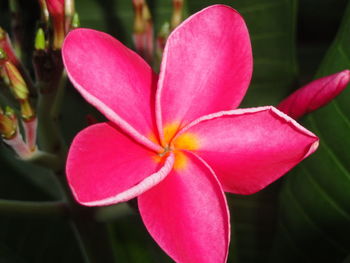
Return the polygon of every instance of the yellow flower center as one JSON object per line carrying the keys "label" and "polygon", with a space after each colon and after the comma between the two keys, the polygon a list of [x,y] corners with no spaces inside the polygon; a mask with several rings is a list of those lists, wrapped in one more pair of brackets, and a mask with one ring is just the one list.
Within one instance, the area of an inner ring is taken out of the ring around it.
{"label": "yellow flower center", "polygon": [[[180,150],[189,150],[194,151],[199,149],[199,140],[197,135],[189,132],[186,132],[180,135],[176,136],[176,135],[179,130],[179,123],[175,122],[168,124],[164,126],[163,135],[164,133],[164,140],[162,140],[161,144],[164,150],[152,158],[157,162],[161,162],[170,152],[174,153],[175,157],[174,170],[180,170],[186,168],[188,161],[186,155]],[[159,143],[155,135],[153,134],[148,137],[154,142]]]}

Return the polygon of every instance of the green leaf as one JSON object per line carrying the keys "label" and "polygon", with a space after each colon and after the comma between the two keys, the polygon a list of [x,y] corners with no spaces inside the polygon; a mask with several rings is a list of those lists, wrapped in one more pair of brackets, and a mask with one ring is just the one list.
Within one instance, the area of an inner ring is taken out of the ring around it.
{"label": "green leaf", "polygon": [[19,257],[18,256],[16,253],[5,246],[4,246],[0,244],[0,262],[11,263],[25,263],[25,261]]}
{"label": "green leaf", "polygon": [[[60,219],[44,220],[38,219],[18,218],[2,215],[0,218],[0,262],[18,263],[27,262],[39,263],[52,262],[62,263],[63,262],[82,262],[80,252],[68,222]],[[58,187],[53,184],[50,185],[46,174],[40,173],[36,173],[39,169],[31,165],[25,164],[20,164],[20,161],[10,160],[4,158],[5,154],[2,150],[2,155],[0,159],[1,174],[0,175],[0,198],[8,199],[33,201],[48,200],[52,200],[52,192],[48,189]],[[42,190],[43,185],[47,187],[48,191],[44,192]],[[39,177],[35,179],[30,179],[30,176]]]}
{"label": "green leaf", "polygon": [[83,262],[82,260],[81,253],[70,228],[68,222],[61,221],[39,220],[26,220],[19,218],[9,218],[3,217],[0,219],[1,229],[1,236],[0,245],[4,244],[17,254],[16,255],[21,258],[27,260],[23,262],[43,263],[50,262],[60,263],[67,262],[67,263],[74,262],[78,263]]}
{"label": "green leaf", "polygon": [[156,244],[152,239],[146,229],[139,215],[134,213],[126,217],[121,218],[116,222],[112,225],[112,231],[114,238],[114,245],[119,262],[152,263],[169,263],[173,262]]}
{"label": "green leaf", "polygon": [[[320,137],[320,146],[316,153],[305,161],[289,175],[282,191],[280,201],[281,205],[280,220],[280,226],[273,255],[273,262],[342,262],[350,252],[350,155],[350,141],[349,137],[350,131],[350,110],[349,106],[350,96],[350,89],[348,88],[327,106],[309,115],[305,121],[305,125]],[[328,75],[350,67],[350,2],[345,13],[341,27],[334,42],[325,57],[318,72],[317,77]]]}

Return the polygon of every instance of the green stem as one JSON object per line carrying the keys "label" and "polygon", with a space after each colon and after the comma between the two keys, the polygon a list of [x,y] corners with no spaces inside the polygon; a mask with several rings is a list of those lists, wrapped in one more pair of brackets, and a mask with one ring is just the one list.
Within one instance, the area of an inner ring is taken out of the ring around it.
{"label": "green stem", "polygon": [[32,163],[57,171],[61,170],[63,165],[63,160],[56,155],[38,150],[37,150],[27,159],[23,159],[25,160]]}
{"label": "green stem", "polygon": [[19,216],[24,217],[22,216],[29,217],[43,217],[62,218],[67,216],[67,208],[66,203],[58,201],[46,202],[34,202],[26,201],[6,200],[0,199],[0,216]]}
{"label": "green stem", "polygon": [[116,263],[115,258],[114,251],[112,247],[112,241],[106,224],[95,221],[96,215],[96,207],[87,207],[79,205],[74,199],[67,183],[66,178],[63,173],[56,173],[58,179],[67,202],[69,203],[72,216],[71,225],[81,249],[87,263],[98,263],[102,262],[107,263]]}
{"label": "green stem", "polygon": [[[37,87],[39,91],[38,106],[37,105],[38,119],[39,123],[38,124],[39,138],[40,148],[45,151],[56,155],[64,161],[66,156],[67,149],[59,126],[59,115],[63,98],[66,81],[67,78],[64,72],[60,51],[52,51],[48,52],[42,51],[38,51],[34,55],[33,64],[35,68],[37,80],[38,80]],[[44,67],[45,63],[51,66]]]}
{"label": "green stem", "polygon": [[66,148],[58,123],[58,118],[55,111],[55,115],[52,114],[52,108],[55,104],[57,92],[53,92],[51,93],[45,93],[39,95],[38,106],[38,118],[39,122],[38,129],[41,149],[50,153],[58,155],[64,161],[66,153]]}
{"label": "green stem", "polygon": [[59,116],[61,109],[62,104],[64,97],[65,91],[65,87],[67,83],[67,74],[65,70],[62,73],[62,74],[58,88],[56,92],[56,96],[52,106],[51,115],[54,120],[57,120]]}
{"label": "green stem", "polygon": [[133,209],[126,203],[122,203],[120,204],[111,206],[103,207],[97,207],[96,210],[95,216],[95,220],[99,222],[108,222],[117,220],[124,217],[135,213]]}

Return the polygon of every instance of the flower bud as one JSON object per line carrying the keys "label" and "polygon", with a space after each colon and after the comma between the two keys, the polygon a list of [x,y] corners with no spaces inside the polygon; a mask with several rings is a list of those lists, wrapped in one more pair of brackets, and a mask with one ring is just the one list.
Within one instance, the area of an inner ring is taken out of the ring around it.
{"label": "flower bud", "polygon": [[35,117],[35,113],[29,102],[29,100],[25,100],[20,103],[21,117],[24,121],[30,121]]}
{"label": "flower bud", "polygon": [[46,45],[45,34],[42,28],[39,28],[36,34],[35,39],[35,50],[44,50],[46,49]]}
{"label": "flower bud", "polygon": [[46,4],[53,24],[53,49],[57,50],[61,48],[65,35],[65,11],[64,0],[46,0]]}
{"label": "flower bud", "polygon": [[74,0],[65,0],[64,3],[65,22],[65,28],[66,32],[70,31],[70,29],[75,28],[73,25],[74,16],[76,15],[75,8]]}
{"label": "flower bud", "polygon": [[144,4],[145,4],[143,0],[133,0],[134,12],[135,15],[134,20],[134,34],[144,33],[145,29],[143,14],[143,8]]}
{"label": "flower bud", "polygon": [[39,3],[41,8],[41,12],[42,20],[46,23],[48,23],[49,19],[49,13],[47,8],[46,1],[44,0],[39,0]]}
{"label": "flower bud", "polygon": [[50,15],[53,18],[57,16],[63,16],[65,11],[65,5],[64,0],[46,0],[46,4]]}
{"label": "flower bud", "polygon": [[23,120],[28,121],[32,119],[35,115],[34,111],[31,106],[29,102],[29,91],[26,83],[23,78],[21,74],[18,70],[11,62],[7,61],[4,65],[5,71],[10,83],[10,87],[15,97],[18,101],[20,105],[21,115],[21,116]]}
{"label": "flower bud", "polygon": [[174,29],[182,22],[183,18],[183,11],[184,1],[182,0],[173,0],[173,11],[171,21],[171,29]]}
{"label": "flower bud", "polygon": [[[11,61],[14,65],[18,66],[20,65],[19,61],[16,56],[13,49],[10,39],[6,31],[4,31],[0,26],[0,47],[2,55],[2,58],[0,58],[0,65],[2,64],[1,61],[1,60],[5,60]],[[4,57],[4,53],[6,54],[6,58]]]}
{"label": "flower bud", "polygon": [[33,150],[29,149],[28,145],[24,142],[21,134],[18,128],[18,122],[14,111],[11,107],[6,107],[5,114],[0,107],[0,134],[4,142],[16,152],[20,158],[25,159],[29,158],[33,153],[36,148],[33,146]]}
{"label": "flower bud", "polygon": [[10,84],[10,82],[7,75],[5,70],[3,66],[3,64],[6,62],[7,58],[7,54],[3,51],[4,50],[0,48],[0,76],[6,85],[9,86]]}
{"label": "flower bud", "polygon": [[[0,49],[0,61],[4,61],[7,59],[7,55],[5,51],[1,48]],[[1,65],[1,62],[0,63]]]}
{"label": "flower bud", "polygon": [[14,137],[17,131],[17,120],[13,109],[9,107],[6,107],[5,113],[0,107],[0,134],[2,137],[3,138],[8,140]]}
{"label": "flower bud", "polygon": [[64,12],[66,16],[73,17],[76,12],[75,13],[75,9],[74,0],[65,0],[64,3]]}
{"label": "flower bud", "polygon": [[133,0],[134,10],[135,15],[134,22],[134,27],[133,38],[136,51],[143,57],[146,61],[151,62],[153,55],[153,25],[150,11],[145,1],[143,0]]}
{"label": "flower bud", "polygon": [[21,74],[13,63],[9,61],[6,61],[4,65],[5,71],[10,82],[11,89],[14,95],[17,100],[27,100],[28,98],[29,92],[26,84]]}
{"label": "flower bud", "polygon": [[71,27],[72,29],[80,27],[80,21],[79,14],[77,13],[75,13],[72,20],[71,25]]}
{"label": "flower bud", "polygon": [[277,108],[291,117],[295,119],[299,119],[306,114],[316,110],[319,108],[324,106],[331,101],[343,91],[347,86],[350,81],[350,70],[343,70],[343,71],[330,75],[317,79],[300,88],[293,93],[285,99],[279,104]]}
{"label": "flower bud", "polygon": [[10,106],[6,106],[5,110],[5,114],[12,119],[15,120],[17,119],[15,113],[14,108],[13,110]]}

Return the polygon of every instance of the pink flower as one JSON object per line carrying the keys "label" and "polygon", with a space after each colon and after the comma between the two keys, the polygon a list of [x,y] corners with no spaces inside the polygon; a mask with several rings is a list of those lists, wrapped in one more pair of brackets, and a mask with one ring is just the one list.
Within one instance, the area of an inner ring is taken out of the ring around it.
{"label": "pink flower", "polygon": [[255,193],[277,179],[306,157],[315,151],[318,145],[318,138],[285,114],[271,106],[246,109],[235,109],[241,101],[250,82],[252,71],[252,56],[249,35],[243,19],[234,9],[222,5],[215,5],[198,12],[183,23],[170,35],[165,48],[159,78],[138,55],[107,34],[88,29],[78,29],[70,32],[63,45],[63,58],[69,76],[74,85],[86,100],[100,110],[111,121],[90,126],[77,135],[70,148],[66,171],[70,186],[77,201],[86,206],[98,206],[114,204],[137,197],[141,216],[149,232],[156,241],[176,262],[217,263],[226,262],[230,237],[229,213],[224,191],[241,194]]}

